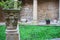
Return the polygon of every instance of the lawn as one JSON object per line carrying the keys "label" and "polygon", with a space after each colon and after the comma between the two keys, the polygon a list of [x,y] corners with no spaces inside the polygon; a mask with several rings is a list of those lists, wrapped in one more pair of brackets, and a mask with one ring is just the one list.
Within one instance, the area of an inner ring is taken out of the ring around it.
{"label": "lawn", "polygon": [[6,26],[2,25],[4,26],[0,25],[0,40],[5,40],[6,36],[5,31]]}
{"label": "lawn", "polygon": [[21,40],[43,40],[55,38],[60,38],[60,27],[58,26],[42,26],[30,25],[20,25],[20,35],[21,33],[20,37],[21,35]]}
{"label": "lawn", "polygon": [[[37,25],[39,26],[35,25],[18,25],[20,26],[19,30],[20,32],[20,36],[21,38],[19,39],[24,40],[42,40],[54,38],[60,38],[60,27],[58,26],[41,26]],[[0,40],[5,40],[6,35],[5,32],[5,26],[0,26]]]}

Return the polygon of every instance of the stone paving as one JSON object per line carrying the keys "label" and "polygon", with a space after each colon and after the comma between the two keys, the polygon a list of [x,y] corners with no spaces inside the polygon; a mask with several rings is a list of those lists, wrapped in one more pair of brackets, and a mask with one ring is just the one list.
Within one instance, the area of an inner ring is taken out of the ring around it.
{"label": "stone paving", "polygon": [[49,40],[60,40],[60,38],[55,38],[53,39],[46,39]]}
{"label": "stone paving", "polygon": [[54,39],[50,39],[53,40],[60,40],[60,38],[56,38]]}

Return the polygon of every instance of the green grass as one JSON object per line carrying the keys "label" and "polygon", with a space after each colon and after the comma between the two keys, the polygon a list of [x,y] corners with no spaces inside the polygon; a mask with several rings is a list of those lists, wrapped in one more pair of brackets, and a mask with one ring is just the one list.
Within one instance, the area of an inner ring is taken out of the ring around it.
{"label": "green grass", "polygon": [[60,38],[60,27],[58,26],[42,26],[30,25],[20,25],[20,28],[21,40],[42,40],[54,38]]}
{"label": "green grass", "polygon": [[7,27],[0,25],[0,40],[5,40],[6,39],[5,28]]}
{"label": "green grass", "polygon": [[[19,28],[21,40],[42,40],[54,38],[60,38],[60,27],[58,26],[43,26],[31,25],[20,25],[20,28]],[[5,30],[5,26],[0,26],[0,40],[5,40],[6,38]]]}

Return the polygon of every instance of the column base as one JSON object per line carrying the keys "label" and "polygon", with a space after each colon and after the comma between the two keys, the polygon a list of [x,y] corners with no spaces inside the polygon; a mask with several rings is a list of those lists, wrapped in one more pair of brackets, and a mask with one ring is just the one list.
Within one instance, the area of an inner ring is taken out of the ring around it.
{"label": "column base", "polygon": [[19,35],[20,37],[18,30],[6,30],[6,40],[20,40]]}
{"label": "column base", "polygon": [[31,23],[34,25],[38,25],[38,21],[36,20],[35,20]]}
{"label": "column base", "polygon": [[59,20],[56,25],[59,26],[60,26],[60,20]]}
{"label": "column base", "polygon": [[6,34],[6,40],[19,40],[19,34],[15,33],[17,34]]}

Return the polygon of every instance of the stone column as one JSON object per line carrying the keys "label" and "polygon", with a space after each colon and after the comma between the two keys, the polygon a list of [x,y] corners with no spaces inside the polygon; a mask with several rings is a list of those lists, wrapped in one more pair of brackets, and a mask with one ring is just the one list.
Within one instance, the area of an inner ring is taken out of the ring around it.
{"label": "stone column", "polygon": [[37,24],[37,0],[33,0],[33,23],[36,24]]}
{"label": "stone column", "polygon": [[60,26],[60,0],[59,1],[59,15],[57,16],[59,16],[57,25]]}
{"label": "stone column", "polygon": [[59,1],[59,22],[60,20],[60,0]]}

